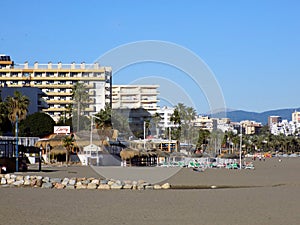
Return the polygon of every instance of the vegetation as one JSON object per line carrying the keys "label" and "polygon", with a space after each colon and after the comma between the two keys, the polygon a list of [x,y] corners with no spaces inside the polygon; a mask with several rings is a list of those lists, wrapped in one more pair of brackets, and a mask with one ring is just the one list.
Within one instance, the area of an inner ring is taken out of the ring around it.
{"label": "vegetation", "polygon": [[66,164],[68,164],[69,158],[70,153],[73,151],[74,151],[75,143],[74,145],[75,140],[73,135],[68,136],[64,137],[65,138],[61,141],[63,142],[63,146],[65,147],[67,151],[66,152]]}
{"label": "vegetation", "polygon": [[27,115],[28,109],[30,102],[28,97],[21,94],[20,92],[16,91],[13,96],[8,96],[5,101],[6,102],[2,102],[2,98],[0,94],[0,121],[1,133],[8,133],[12,134],[13,132],[13,127],[15,126],[16,122],[16,121],[20,121],[25,119]]}
{"label": "vegetation", "polygon": [[30,101],[28,97],[21,94],[20,92],[16,91],[14,92],[14,96],[8,96],[6,100],[6,104],[8,112],[8,117],[11,122],[14,123],[18,120],[19,121],[25,119],[28,111],[28,107],[30,103]]}
{"label": "vegetation", "polygon": [[19,134],[20,136],[33,137],[42,137],[53,133],[53,128],[55,125],[55,121],[47,114],[40,112],[38,112],[31,115],[27,116],[28,117],[24,120],[20,122],[19,130]]}
{"label": "vegetation", "polygon": [[[103,146],[104,142],[107,138],[111,138],[113,133],[111,115],[112,115],[112,111],[110,105],[108,104],[106,104],[104,109],[101,109],[95,116],[95,122],[98,134],[100,137],[100,141]],[[91,119],[93,119],[92,117]]]}
{"label": "vegetation", "polygon": [[172,126],[172,139],[176,139],[177,140],[191,143],[191,141],[195,139],[195,134],[196,136],[195,130],[191,122],[195,119],[196,115],[196,111],[192,107],[188,107],[181,103],[180,103],[176,106],[175,107],[174,112],[169,120],[173,123],[174,127],[174,129]]}
{"label": "vegetation", "polygon": [[[82,114],[82,110],[86,107],[88,106],[89,95],[88,90],[85,84],[83,83],[77,82],[72,89],[72,96],[74,103],[74,110],[76,113],[76,131],[78,132],[80,129],[80,117]],[[74,114],[73,115],[74,117]]]}

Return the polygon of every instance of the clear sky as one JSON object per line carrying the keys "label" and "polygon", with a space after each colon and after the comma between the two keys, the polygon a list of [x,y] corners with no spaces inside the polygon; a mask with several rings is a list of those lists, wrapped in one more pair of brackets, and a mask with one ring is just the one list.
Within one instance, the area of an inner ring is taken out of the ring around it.
{"label": "clear sky", "polygon": [[[132,42],[146,40],[160,40],[170,42],[185,47],[200,57],[209,67],[213,72],[222,90],[228,108],[239,109],[259,112],[279,108],[295,108],[300,106],[299,95],[300,73],[300,1],[283,0],[279,1],[274,0],[268,1],[261,0],[229,1],[164,0],[138,1],[129,0],[85,1],[63,1],[59,0],[45,1],[21,1],[11,0],[1,2],[0,53],[10,55],[15,62],[22,63],[26,61],[32,64],[36,61],[42,63],[63,61],[63,63],[78,62],[92,62],[109,50],[121,45]],[[126,68],[118,73],[114,79],[114,84],[123,84],[130,83],[144,76],[163,76],[171,80],[178,76],[177,82],[182,82],[182,88],[189,92],[196,103],[197,112],[203,113],[209,110],[203,96],[193,95],[193,88],[189,88],[188,80],[179,77],[181,72],[169,66],[149,63],[143,65],[137,65]]]}

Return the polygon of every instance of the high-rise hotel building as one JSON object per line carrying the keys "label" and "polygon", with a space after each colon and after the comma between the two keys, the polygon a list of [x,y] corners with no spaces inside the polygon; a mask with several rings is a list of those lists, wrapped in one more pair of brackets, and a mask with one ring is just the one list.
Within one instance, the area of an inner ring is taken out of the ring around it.
{"label": "high-rise hotel building", "polygon": [[91,64],[82,63],[78,64],[73,63],[69,64],[64,64],[60,63],[54,64],[50,62],[47,64],[40,64],[36,61],[32,67],[26,62],[23,64],[15,64],[9,56],[1,55],[0,58],[0,87],[10,87],[14,88],[21,87],[36,87],[42,90],[46,95],[44,98],[48,105],[48,109],[42,109],[51,116],[56,121],[68,111],[67,107],[73,103],[72,94],[72,87],[78,82],[84,83],[88,90],[89,96],[89,102],[87,107],[83,111],[84,115],[88,115],[100,111],[105,105],[107,103],[111,104],[112,92],[112,68],[110,67],[101,66],[97,63]]}
{"label": "high-rise hotel building", "polygon": [[135,109],[142,108],[146,110],[151,114],[152,114],[156,113],[159,108],[157,104],[159,101],[158,97],[159,91],[158,92],[159,85],[113,85],[112,88],[112,108],[115,109]]}

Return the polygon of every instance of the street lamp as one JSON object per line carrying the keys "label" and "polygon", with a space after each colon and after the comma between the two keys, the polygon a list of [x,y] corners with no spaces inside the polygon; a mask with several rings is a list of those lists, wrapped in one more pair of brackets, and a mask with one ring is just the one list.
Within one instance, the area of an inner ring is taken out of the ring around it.
{"label": "street lamp", "polygon": [[[90,137],[90,147],[93,147],[92,146],[93,142],[92,144],[93,138],[93,119],[95,118],[102,119],[92,114],[90,115],[91,117],[91,122]],[[99,164],[99,153],[98,155],[99,150],[100,149],[96,148],[97,154],[97,167]],[[92,148],[91,148],[91,152],[92,150]]]}
{"label": "street lamp", "polygon": [[146,147],[146,121],[143,122],[144,138],[144,151]]}
{"label": "street lamp", "polygon": [[242,167],[242,124],[240,124],[240,147],[239,156],[240,170]]}
{"label": "street lamp", "polygon": [[15,129],[16,143],[15,149],[16,161],[16,172],[20,171],[19,170],[19,166],[18,151],[18,115],[16,115],[16,125]]}

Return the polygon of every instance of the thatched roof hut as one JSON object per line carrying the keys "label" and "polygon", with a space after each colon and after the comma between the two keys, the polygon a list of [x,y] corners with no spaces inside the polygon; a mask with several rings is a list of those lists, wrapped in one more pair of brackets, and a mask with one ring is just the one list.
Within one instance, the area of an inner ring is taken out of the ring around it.
{"label": "thatched roof hut", "polygon": [[133,158],[134,157],[139,155],[139,151],[134,149],[128,148],[127,149],[123,149],[120,153],[120,156],[122,160],[129,160]]}

